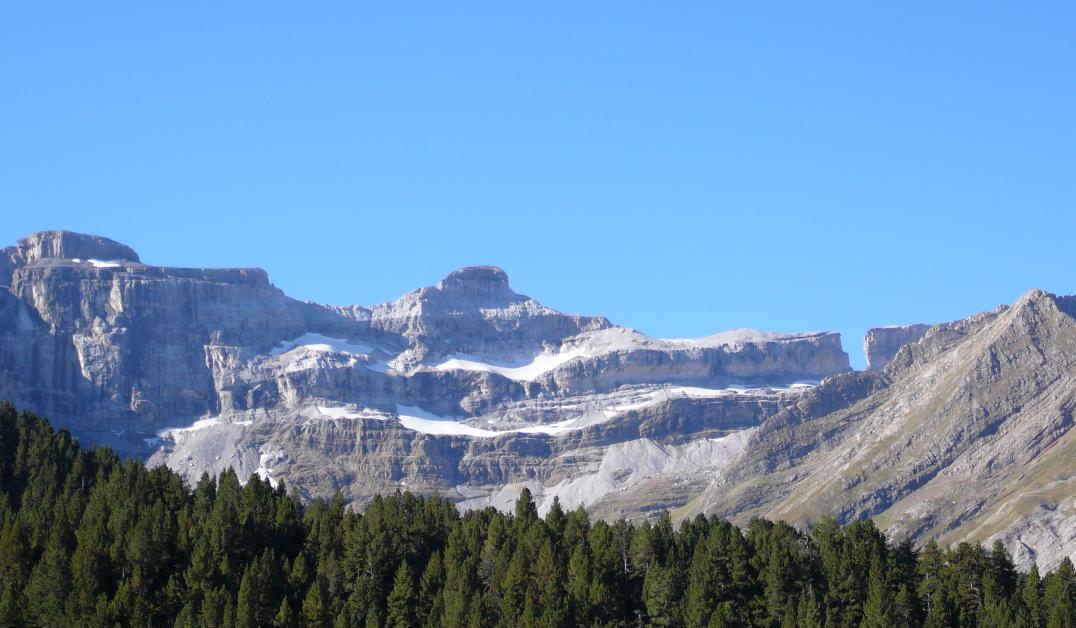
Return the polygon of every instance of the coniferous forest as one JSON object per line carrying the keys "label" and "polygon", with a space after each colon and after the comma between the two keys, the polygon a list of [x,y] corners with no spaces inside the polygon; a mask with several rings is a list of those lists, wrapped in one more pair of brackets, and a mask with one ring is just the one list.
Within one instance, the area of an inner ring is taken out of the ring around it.
{"label": "coniferous forest", "polygon": [[1076,626],[1076,573],[1067,559],[1051,574],[1019,573],[1001,545],[987,549],[964,543],[949,549],[893,544],[868,520],[842,526],[823,520],[807,534],[782,523],[755,520],[742,529],[718,519],[699,517],[675,528],[666,515],[653,524],[591,522],[583,509],[565,512],[556,505],[543,520],[525,491],[510,516],[490,509],[460,515],[448,500],[399,494],[377,499],[360,514],[350,511],[339,498],[308,504],[256,477],[241,479],[231,471],[189,487],[173,471],[121,460],[107,449],[82,450],[66,431],[54,431],[46,421],[0,405],[0,623],[4,626],[244,626],[771,626]]}

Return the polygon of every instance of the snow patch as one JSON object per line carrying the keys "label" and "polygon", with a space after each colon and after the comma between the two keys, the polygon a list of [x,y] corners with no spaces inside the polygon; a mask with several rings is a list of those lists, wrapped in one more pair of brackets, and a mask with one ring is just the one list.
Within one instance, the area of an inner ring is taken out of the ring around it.
{"label": "snow patch", "polygon": [[192,425],[184,427],[179,427],[165,428],[156,432],[159,438],[174,438],[180,435],[209,428],[222,422],[219,417],[208,417],[195,421]]}
{"label": "snow patch", "polygon": [[479,437],[493,437],[503,433],[473,427],[451,419],[438,416],[414,406],[397,405],[397,411],[400,423],[406,428],[422,433],[440,435],[459,435]]}
{"label": "snow patch", "polygon": [[298,348],[303,348],[317,352],[341,353],[351,355],[368,355],[374,352],[373,347],[363,344],[313,333],[307,333],[293,340],[280,343],[281,346],[272,349],[269,355],[274,356],[282,355]]}
{"label": "snow patch", "polygon": [[568,338],[558,349],[548,349],[540,354],[528,353],[505,357],[482,356],[466,354],[449,354],[440,362],[431,366],[435,370],[465,370],[496,373],[517,381],[531,381],[574,359],[596,357],[619,351],[630,351],[642,349],[677,350],[704,348],[734,347],[749,343],[785,341],[813,337],[816,333],[789,334],[746,329],[736,329],[697,339],[654,339],[631,328],[612,327]]}
{"label": "snow patch", "polygon": [[433,366],[434,370],[464,370],[496,373],[517,381],[531,381],[569,361],[578,357],[585,357],[585,353],[581,351],[571,351],[559,353],[546,353],[535,355],[519,356],[509,360],[501,361],[490,361],[478,356],[459,354],[451,354],[443,361]]}
{"label": "snow patch", "polygon": [[754,343],[784,341],[811,337],[818,334],[813,332],[807,333],[793,333],[795,334],[762,331],[748,328],[739,328],[695,339],[663,339],[662,342],[675,346],[711,348],[725,346],[731,346]]}
{"label": "snow patch", "polygon": [[267,480],[272,487],[276,488],[278,484],[278,480],[271,475],[272,471],[271,465],[280,462],[284,456],[283,452],[279,450],[269,452],[261,451],[259,459],[259,467],[254,470],[254,473],[258,475],[262,480]]}
{"label": "snow patch", "polygon": [[578,428],[573,426],[579,419],[570,419],[552,424],[532,426],[516,429],[500,431],[488,430],[474,427],[451,418],[442,417],[428,412],[417,407],[398,405],[397,410],[400,423],[406,428],[422,433],[437,435],[454,435],[487,438],[512,433],[522,433],[555,435]]}
{"label": "snow patch", "polygon": [[320,414],[332,419],[362,419],[389,420],[392,416],[386,413],[370,409],[355,409],[347,407],[333,407],[317,406],[317,409]]}
{"label": "snow patch", "polygon": [[117,268],[122,266],[121,262],[109,260],[106,261],[93,259],[89,259],[88,262],[96,268]]}

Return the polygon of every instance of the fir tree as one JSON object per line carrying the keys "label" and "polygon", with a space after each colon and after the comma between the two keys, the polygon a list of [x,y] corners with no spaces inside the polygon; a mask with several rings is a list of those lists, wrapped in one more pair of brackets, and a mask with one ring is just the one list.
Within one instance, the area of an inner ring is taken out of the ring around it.
{"label": "fir tree", "polygon": [[272,624],[273,628],[294,628],[296,624],[296,618],[294,613],[286,598],[281,600],[279,608],[273,620]]}
{"label": "fir tree", "polygon": [[414,580],[412,572],[407,562],[402,562],[395,575],[393,586],[387,600],[387,627],[392,628],[409,628],[416,625],[415,612],[415,603]]}

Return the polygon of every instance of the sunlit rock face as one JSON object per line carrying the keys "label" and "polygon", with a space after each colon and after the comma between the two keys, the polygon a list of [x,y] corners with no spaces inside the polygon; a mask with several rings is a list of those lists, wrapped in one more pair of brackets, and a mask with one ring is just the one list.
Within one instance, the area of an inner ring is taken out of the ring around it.
{"label": "sunlit rock face", "polygon": [[930,328],[918,341],[902,346],[883,370],[834,376],[805,395],[799,403],[764,420],[743,455],[727,466],[687,512],[709,512],[740,519],[760,515],[804,523],[829,514],[846,521],[872,516],[891,536],[923,543],[935,537],[944,544],[964,540],[986,543],[1001,539],[1025,569],[1034,561],[1043,569],[1053,569],[1064,556],[1076,557],[1076,438],[1072,429],[1076,397],[1076,322],[1072,299],[1033,289],[1012,306]]}
{"label": "sunlit rock face", "polygon": [[880,370],[887,366],[902,346],[916,342],[926,334],[931,326],[926,324],[915,324],[913,325],[873,328],[867,331],[864,341],[864,352],[868,370]]}

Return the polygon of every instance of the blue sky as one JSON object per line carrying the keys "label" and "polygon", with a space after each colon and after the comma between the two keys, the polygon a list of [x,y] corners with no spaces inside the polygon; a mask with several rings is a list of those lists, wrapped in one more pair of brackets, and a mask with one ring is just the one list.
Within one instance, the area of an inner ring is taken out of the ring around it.
{"label": "blue sky", "polygon": [[879,8],[868,4],[698,3],[411,3],[362,8],[355,3],[24,3],[0,4],[0,242],[8,243],[39,229],[62,228],[105,235],[130,244],[149,262],[171,265],[261,266],[289,295],[329,303],[375,303],[436,281],[457,266],[484,263],[505,267],[516,289],[565,311],[598,314],[657,336],[687,337],[743,326],[784,331],[838,329],[856,365],[862,365],[860,339],[868,326],[954,319],[1013,300],[1031,287],[1076,294],[1076,4],[908,3]]}

